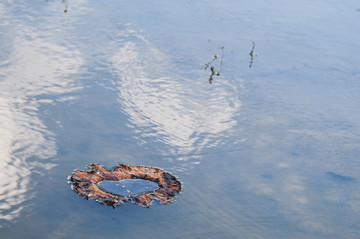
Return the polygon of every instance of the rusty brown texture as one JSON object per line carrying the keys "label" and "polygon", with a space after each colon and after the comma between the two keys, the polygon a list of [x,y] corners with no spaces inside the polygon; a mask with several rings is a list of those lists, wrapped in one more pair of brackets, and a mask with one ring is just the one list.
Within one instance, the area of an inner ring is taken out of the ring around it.
{"label": "rusty brown texture", "polygon": [[[71,184],[74,191],[81,196],[87,199],[93,199],[103,204],[113,206],[113,207],[121,205],[123,202],[130,201],[140,206],[149,207],[154,200],[157,200],[164,204],[174,201],[174,197],[181,191],[181,184],[175,177],[168,173],[156,168],[141,166],[133,166],[120,164],[110,171],[97,164],[92,164],[86,167],[91,170],[87,171],[76,170],[69,178],[69,183]],[[97,184],[104,180],[119,181],[123,179],[140,179],[152,181],[158,184],[159,188],[151,192],[142,193],[132,196],[125,196],[113,194],[102,190]]]}

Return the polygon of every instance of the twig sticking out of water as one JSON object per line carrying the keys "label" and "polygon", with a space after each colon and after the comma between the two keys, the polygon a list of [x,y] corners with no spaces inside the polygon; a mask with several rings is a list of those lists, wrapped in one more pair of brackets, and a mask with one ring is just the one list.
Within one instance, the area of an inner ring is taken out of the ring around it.
{"label": "twig sticking out of water", "polygon": [[214,66],[212,66],[210,67],[211,73],[209,79],[209,84],[212,84],[213,77],[216,76],[220,76],[220,71],[216,72],[215,71]]}
{"label": "twig sticking out of water", "polygon": [[[209,84],[213,84],[212,83],[214,76],[220,76],[220,73],[222,69],[223,60],[224,52],[224,46],[220,47],[221,51],[222,51],[220,61],[220,68],[217,72],[213,64],[218,58],[217,54],[210,50],[214,55],[212,60],[205,64],[205,68],[203,69],[207,70],[210,66],[210,71]],[[209,43],[211,44],[211,42],[209,39]]]}
{"label": "twig sticking out of water", "polygon": [[253,45],[251,50],[249,54],[251,58],[250,61],[249,68],[251,68],[253,63],[254,56],[255,42],[254,40],[252,43]]}

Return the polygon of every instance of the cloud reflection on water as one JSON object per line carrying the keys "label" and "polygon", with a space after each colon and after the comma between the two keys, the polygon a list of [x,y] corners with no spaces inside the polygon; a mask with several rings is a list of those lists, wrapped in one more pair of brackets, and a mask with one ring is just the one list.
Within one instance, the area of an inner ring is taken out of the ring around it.
{"label": "cloud reflection on water", "polygon": [[220,142],[220,136],[225,137],[233,127],[237,125],[236,115],[240,112],[241,104],[238,89],[229,85],[224,81],[220,84],[209,88],[207,78],[201,79],[201,77],[190,79],[181,73],[176,73],[176,66],[172,66],[169,57],[147,41],[144,37],[135,31],[131,30],[121,33],[121,37],[127,36],[131,40],[122,44],[112,58],[116,73],[119,78],[113,82],[118,92],[119,101],[122,105],[122,109],[128,114],[130,122],[137,128],[140,135],[139,141],[145,142],[152,137],[168,146],[167,151],[162,154],[176,156],[179,160],[183,159],[181,155],[195,154],[199,153],[206,147],[216,147]]}
{"label": "cloud reflection on water", "polygon": [[[8,39],[7,45],[11,46],[11,52],[7,58],[0,58],[1,79],[0,84],[1,93],[0,98],[0,205],[0,220],[11,221],[17,218],[22,210],[25,200],[32,197],[32,189],[31,174],[39,169],[48,170],[55,166],[52,160],[56,157],[57,151],[55,136],[47,127],[41,119],[41,105],[53,103],[54,95],[61,95],[73,91],[78,88],[69,76],[77,72],[82,63],[79,52],[70,50],[63,46],[49,42],[37,34],[42,30],[29,27],[24,20],[20,28],[17,21],[17,27],[10,30],[6,33]],[[0,227],[5,224],[0,223]]]}

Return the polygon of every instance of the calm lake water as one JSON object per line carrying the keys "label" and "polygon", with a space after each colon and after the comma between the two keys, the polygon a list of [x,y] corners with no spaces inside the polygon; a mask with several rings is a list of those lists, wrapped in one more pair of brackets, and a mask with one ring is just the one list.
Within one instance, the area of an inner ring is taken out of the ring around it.
{"label": "calm lake water", "polygon": [[[36,0],[30,1],[0,0],[0,238],[221,238],[264,239],[293,238],[358,239],[360,230],[360,2],[356,0],[343,1],[327,0],[274,1],[216,0],[154,1]],[[67,183],[67,177],[76,169],[84,170],[89,163],[96,163],[110,169],[118,164],[143,165],[160,168],[176,176],[183,183],[183,190],[174,203],[163,205],[155,204],[148,209],[129,203],[115,209],[78,196]]]}

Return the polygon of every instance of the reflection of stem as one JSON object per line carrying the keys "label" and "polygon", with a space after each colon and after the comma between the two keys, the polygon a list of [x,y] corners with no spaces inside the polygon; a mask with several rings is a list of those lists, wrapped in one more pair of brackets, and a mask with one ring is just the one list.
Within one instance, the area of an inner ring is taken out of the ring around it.
{"label": "reflection of stem", "polygon": [[221,47],[222,52],[220,64],[220,69],[218,73],[220,73],[220,72],[222,69],[223,62],[224,52],[224,46]]}
{"label": "reflection of stem", "polygon": [[217,55],[215,53],[213,59],[209,62],[205,64],[205,70],[208,69],[208,68],[211,64],[212,63],[217,59]]}
{"label": "reflection of stem", "polygon": [[251,56],[251,60],[249,66],[250,69],[252,67],[254,55],[255,41],[252,42],[253,45],[251,50],[249,54]]}

